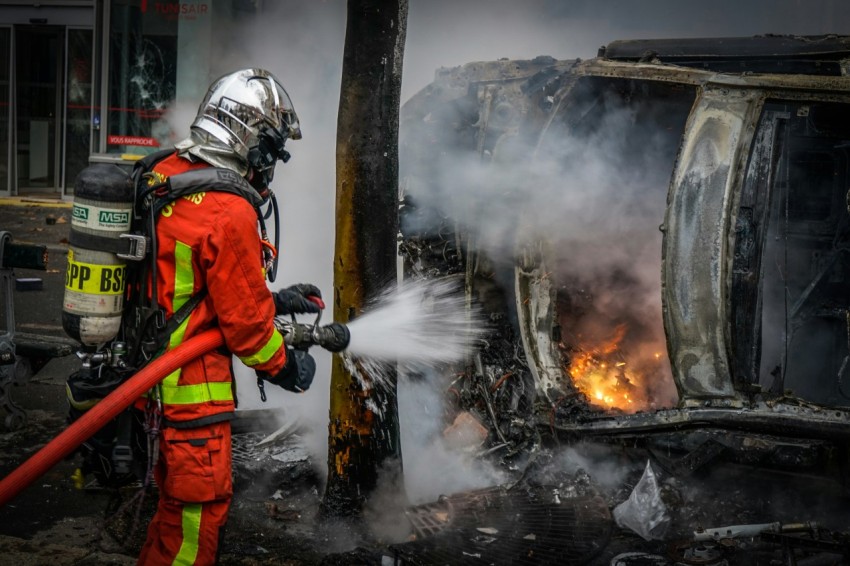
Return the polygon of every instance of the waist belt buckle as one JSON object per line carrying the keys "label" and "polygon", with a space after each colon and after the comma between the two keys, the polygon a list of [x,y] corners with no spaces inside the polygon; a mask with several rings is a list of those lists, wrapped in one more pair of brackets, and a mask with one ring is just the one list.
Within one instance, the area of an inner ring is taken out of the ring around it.
{"label": "waist belt buckle", "polygon": [[130,234],[121,234],[120,238],[128,240],[128,253],[117,253],[117,257],[128,260],[136,261],[140,261],[144,259],[147,251],[148,243],[147,239],[144,235]]}

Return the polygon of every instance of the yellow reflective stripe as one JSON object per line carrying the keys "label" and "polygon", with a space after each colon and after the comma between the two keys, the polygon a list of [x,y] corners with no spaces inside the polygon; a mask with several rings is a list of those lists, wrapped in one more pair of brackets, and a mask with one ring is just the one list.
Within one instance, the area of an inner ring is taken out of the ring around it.
{"label": "yellow reflective stripe", "polygon": [[[189,385],[178,385],[182,369],[177,369],[166,377],[162,383],[162,402],[166,404],[179,405],[203,403],[209,401],[233,401],[231,384],[227,382],[218,382]],[[192,250],[190,246],[178,241],[175,246],[175,271],[173,311],[177,311],[189,300],[194,289],[194,273],[192,267]],[[182,343],[191,315],[175,329],[170,337],[169,342],[169,349],[174,349]]]}
{"label": "yellow reflective stripe", "polygon": [[175,275],[174,290],[173,311],[176,312],[192,295],[194,288],[194,273],[192,267],[192,251],[191,247],[177,240],[175,248]]}
{"label": "yellow reflective stripe", "polygon": [[[174,296],[172,308],[172,312],[176,312],[191,296],[194,286],[194,273],[192,267],[192,251],[191,247],[177,240],[175,246],[175,267]],[[168,403],[167,399],[173,395],[176,388],[180,387],[178,383],[181,372],[179,368],[163,379],[163,402]],[[182,343],[191,315],[174,330],[169,339],[169,349],[173,349]]]}
{"label": "yellow reflective stripe", "polygon": [[[182,369],[177,369],[166,377],[163,381],[161,390],[163,403],[173,405],[182,405],[203,403],[210,401],[233,401],[231,382],[213,382],[190,385],[178,385]],[[192,251],[191,247],[177,240],[175,247],[175,271],[173,309],[175,312],[180,308],[191,298],[194,288],[194,274],[192,266]],[[176,328],[169,338],[169,349],[174,349],[182,343],[191,317],[191,314]]]}
{"label": "yellow reflective stripe", "polygon": [[181,546],[177,555],[172,563],[173,566],[190,566],[194,564],[197,557],[202,508],[202,504],[185,504],[182,513],[182,532],[183,538]]}
{"label": "yellow reflective stripe", "polygon": [[167,399],[173,396],[173,394],[179,386],[178,381],[182,370],[179,368],[162,380],[162,400],[164,403],[168,403]]}
{"label": "yellow reflective stripe", "polygon": [[276,353],[283,343],[283,337],[275,328],[270,338],[263,347],[252,355],[243,357],[239,355],[239,359],[247,366],[255,366],[267,362]]}
{"label": "yellow reflective stripe", "polygon": [[162,399],[163,403],[173,405],[181,405],[201,403],[212,401],[232,401],[233,399],[231,382],[208,382],[199,384],[174,386],[163,386],[162,391]]}
{"label": "yellow reflective stripe", "polygon": [[[178,385],[179,378],[182,370],[179,368],[163,379],[163,401],[168,403],[167,399],[172,391],[179,387],[185,387]],[[182,343],[191,315],[190,315],[178,326],[172,334],[169,341],[169,348],[174,349]]]}

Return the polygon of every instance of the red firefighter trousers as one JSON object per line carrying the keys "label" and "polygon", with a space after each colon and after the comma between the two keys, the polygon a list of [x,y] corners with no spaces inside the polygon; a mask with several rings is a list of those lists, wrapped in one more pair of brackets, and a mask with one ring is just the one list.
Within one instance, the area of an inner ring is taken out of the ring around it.
{"label": "red firefighter trousers", "polygon": [[155,476],[160,493],[157,511],[148,528],[147,538],[136,564],[147,566],[172,565],[215,565],[220,532],[226,521],[232,494],[231,467],[232,463],[230,422],[223,422],[190,429],[165,428],[161,436],[159,457],[155,470]]}

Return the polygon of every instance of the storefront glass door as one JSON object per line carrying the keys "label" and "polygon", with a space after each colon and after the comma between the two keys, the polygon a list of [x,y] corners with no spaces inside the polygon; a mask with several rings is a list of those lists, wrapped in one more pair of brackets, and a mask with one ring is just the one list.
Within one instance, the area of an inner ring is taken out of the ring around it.
{"label": "storefront glass door", "polygon": [[[13,194],[57,197],[72,192],[74,179],[81,169],[87,165],[91,146],[92,62],[92,30],[57,26],[17,26],[14,30],[15,65],[12,113],[14,117],[14,145],[13,156],[15,167]],[[0,65],[0,89],[2,91],[4,74]],[[0,145],[5,140],[0,134]],[[3,95],[0,91],[0,103]]]}
{"label": "storefront glass door", "polygon": [[15,30],[15,100],[16,184],[17,194],[40,193],[59,193],[58,162],[58,130],[61,125],[62,107],[62,91],[60,87],[63,67],[64,28],[56,26],[17,26]]}

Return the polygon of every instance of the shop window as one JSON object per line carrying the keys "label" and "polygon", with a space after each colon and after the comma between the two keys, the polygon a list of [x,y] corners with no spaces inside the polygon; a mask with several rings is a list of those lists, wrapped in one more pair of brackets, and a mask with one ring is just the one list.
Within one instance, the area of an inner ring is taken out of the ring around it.
{"label": "shop window", "polygon": [[67,101],[65,125],[65,164],[64,175],[66,192],[72,192],[76,176],[88,164],[91,136],[90,126],[92,119],[91,105],[92,97],[92,31],[88,29],[69,29],[67,33],[68,56],[67,61],[66,97]]}
{"label": "shop window", "polygon": [[157,149],[161,135],[157,130],[164,127],[163,115],[176,94],[179,17],[170,17],[156,6],[163,4],[144,0],[124,0],[111,3],[109,34],[110,50],[108,72],[109,95],[105,126],[107,131],[106,153],[128,153],[145,154]]}
{"label": "shop window", "polygon": [[186,130],[185,123],[174,127],[168,121],[167,112],[176,104],[186,103],[195,109],[206,92],[210,79],[229,70],[217,68],[212,48],[224,42],[226,33],[239,23],[252,21],[262,4],[256,0],[194,0],[186,2],[163,0],[115,0],[110,3],[109,28],[109,61],[107,66],[108,104],[101,117],[106,134],[106,147],[100,151],[107,153],[146,154],[175,143],[176,130]]}

